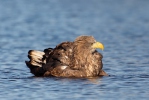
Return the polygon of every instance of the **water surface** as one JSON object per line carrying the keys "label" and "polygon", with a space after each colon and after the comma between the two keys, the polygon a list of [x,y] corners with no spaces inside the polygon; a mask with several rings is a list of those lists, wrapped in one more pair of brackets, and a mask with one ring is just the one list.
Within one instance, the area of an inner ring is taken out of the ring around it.
{"label": "water surface", "polygon": [[[76,0],[74,1],[66,0],[0,0],[0,73],[0,96],[1,100],[30,100],[28,99],[45,100],[53,99],[57,100],[61,99],[70,100],[70,99],[77,100],[120,100],[147,100],[149,97],[149,72],[148,74],[149,66],[149,45],[148,47],[149,39],[149,15],[148,11],[149,7],[149,1],[145,0],[115,0],[111,1],[99,0]],[[92,35],[99,41],[105,45],[105,50],[100,52],[103,54],[104,58],[103,57],[104,70],[112,76],[106,77],[87,79],[53,78],[38,78],[33,76],[23,61],[28,60],[27,55],[28,50],[33,49],[38,50],[42,50],[48,47],[55,47],[55,45],[63,41],[73,41],[78,35]]]}

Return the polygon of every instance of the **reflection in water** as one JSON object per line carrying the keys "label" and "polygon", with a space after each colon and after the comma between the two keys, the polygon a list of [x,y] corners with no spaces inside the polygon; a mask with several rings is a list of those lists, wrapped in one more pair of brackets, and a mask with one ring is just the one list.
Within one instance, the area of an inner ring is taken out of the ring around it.
{"label": "reflection in water", "polygon": [[88,78],[89,82],[89,83],[100,84],[102,79],[102,77],[96,77],[94,78]]}
{"label": "reflection in water", "polygon": [[92,84],[90,83],[96,84],[100,84],[100,83],[102,79],[102,77],[92,77],[90,78],[59,78],[57,79],[63,82],[61,83],[66,82],[74,82],[78,83],[80,80],[80,82],[84,82],[84,84]]}

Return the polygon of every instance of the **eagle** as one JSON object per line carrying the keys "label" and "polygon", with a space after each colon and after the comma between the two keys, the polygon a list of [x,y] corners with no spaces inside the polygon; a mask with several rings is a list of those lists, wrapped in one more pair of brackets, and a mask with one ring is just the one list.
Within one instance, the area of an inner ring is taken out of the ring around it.
{"label": "eagle", "polygon": [[45,49],[42,51],[33,50],[29,50],[28,55],[29,61],[25,61],[26,64],[30,70],[31,73],[38,77],[46,77],[50,76],[59,77],[72,77],[81,78],[90,77],[105,76],[109,75],[101,68],[103,68],[102,59],[103,58],[102,54],[97,51],[96,49],[98,48],[102,50],[104,49],[104,45],[101,43],[96,41],[94,37],[92,36],[80,36],[75,39],[75,40],[71,42],[69,41],[63,42],[59,44],[54,48],[49,48]]}

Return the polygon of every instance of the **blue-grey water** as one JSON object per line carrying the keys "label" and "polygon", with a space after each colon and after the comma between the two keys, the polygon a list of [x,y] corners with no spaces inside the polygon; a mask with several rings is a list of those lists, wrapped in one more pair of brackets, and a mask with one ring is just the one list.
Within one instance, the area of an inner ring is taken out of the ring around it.
{"label": "blue-grey water", "polygon": [[[0,0],[0,99],[3,100],[59,100],[107,100],[149,100],[149,0]],[[56,78],[38,78],[33,76],[23,61],[28,60],[27,55],[28,50],[33,49],[38,50],[42,50],[48,47],[55,47],[55,45],[63,41],[73,41],[78,35],[91,35],[95,37],[97,41],[102,42],[105,46],[105,51],[98,50],[103,54],[104,58],[103,59],[104,69],[111,77],[106,77],[87,79]]]}

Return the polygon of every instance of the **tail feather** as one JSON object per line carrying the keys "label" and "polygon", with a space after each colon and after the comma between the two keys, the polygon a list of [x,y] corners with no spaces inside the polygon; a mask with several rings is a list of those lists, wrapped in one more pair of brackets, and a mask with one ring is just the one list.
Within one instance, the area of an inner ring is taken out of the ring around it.
{"label": "tail feather", "polygon": [[28,54],[32,56],[34,56],[38,58],[42,58],[45,53],[41,51],[31,50],[29,50]]}
{"label": "tail feather", "polygon": [[25,61],[26,65],[30,68],[30,72],[36,76],[43,76],[45,72],[43,68],[41,67],[35,66],[30,63],[30,61]]}
{"label": "tail feather", "polygon": [[31,73],[32,73],[36,76],[42,76],[43,75],[45,71],[43,70],[42,66],[44,63],[43,58],[45,54],[44,52],[40,51],[30,50],[28,53],[28,59],[29,57],[30,61],[25,61],[25,62],[28,67],[29,68],[30,68]]}
{"label": "tail feather", "polygon": [[49,49],[45,49],[42,53],[42,51],[31,50],[30,49],[28,53],[28,57],[30,60],[29,61],[25,61],[25,62],[28,67],[29,68],[30,68],[31,73],[32,73],[36,76],[43,76],[45,72],[42,66],[45,64],[46,64],[46,60],[49,56],[49,55],[52,51],[54,49],[50,48],[47,48]]}
{"label": "tail feather", "polygon": [[43,57],[45,54],[44,52],[40,51],[30,50],[28,53],[28,58],[30,59],[30,63],[35,66],[42,67],[42,64],[44,64]]}

